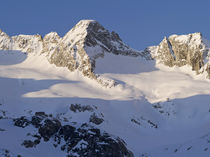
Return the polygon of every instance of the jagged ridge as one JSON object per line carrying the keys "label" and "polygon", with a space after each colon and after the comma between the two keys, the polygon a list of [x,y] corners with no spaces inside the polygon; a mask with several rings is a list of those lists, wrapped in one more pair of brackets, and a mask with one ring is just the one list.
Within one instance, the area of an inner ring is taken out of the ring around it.
{"label": "jagged ridge", "polygon": [[104,80],[94,73],[96,58],[103,57],[105,53],[111,53],[117,55],[123,55],[136,57],[137,56],[141,56],[147,59],[155,59],[157,62],[162,63],[170,67],[175,66],[180,66],[188,65],[192,66],[192,69],[198,74],[207,72],[207,77],[210,78],[210,63],[209,59],[210,54],[208,41],[202,37],[202,33],[196,33],[185,35],[171,35],[169,38],[165,37],[158,46],[147,47],[145,50],[140,52],[130,48],[125,44],[122,41],[117,33],[108,31],[96,21],[92,20],[82,20],[77,24],[62,38],[55,31],[48,34],[43,38],[39,35],[21,35],[10,37],[5,33],[0,30],[0,50],[19,50],[25,52],[38,53],[46,55],[50,63],[60,67],[67,67],[71,71],[78,70],[85,76],[96,80],[104,86],[113,86],[117,83],[112,80]]}
{"label": "jagged ridge", "polygon": [[122,55],[131,56],[135,57],[141,55],[140,52],[130,48],[125,44],[122,41],[117,33],[111,31],[111,33],[96,21],[92,20],[82,20],[74,27],[61,39],[58,34],[54,32],[48,34],[43,38],[39,35],[21,35],[10,37],[5,33],[1,31],[0,34],[0,49],[5,50],[19,50],[25,52],[41,53],[46,55],[50,63],[54,64],[60,67],[67,67],[71,71],[77,70],[81,71],[83,75],[96,80],[105,86],[109,86],[110,87],[115,85],[115,82],[113,80],[109,80],[105,81],[99,77],[94,73],[96,59],[104,56],[104,53],[112,53],[116,55]]}
{"label": "jagged ridge", "polygon": [[201,33],[192,33],[194,34],[182,35],[172,35],[169,37],[164,37],[164,38],[158,46],[155,46],[147,48],[144,52],[146,53],[146,52],[151,54],[152,58],[157,60],[157,62],[162,63],[170,67],[175,66],[182,67],[180,66],[189,65],[191,66],[193,71],[196,71],[197,75],[202,73],[207,72],[208,78],[210,78],[210,73],[209,48],[208,44],[209,45],[207,40],[203,38]]}

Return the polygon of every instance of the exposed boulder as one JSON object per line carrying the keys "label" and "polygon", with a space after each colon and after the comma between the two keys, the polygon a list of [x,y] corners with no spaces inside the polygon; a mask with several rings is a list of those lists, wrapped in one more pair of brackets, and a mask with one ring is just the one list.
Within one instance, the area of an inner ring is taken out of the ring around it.
{"label": "exposed boulder", "polygon": [[70,106],[70,110],[74,112],[83,112],[87,111],[92,112],[94,111],[93,107],[92,107],[88,105],[75,104],[71,104]]}
{"label": "exposed boulder", "polygon": [[22,116],[22,117],[14,119],[13,118],[14,124],[14,125],[20,127],[24,128],[30,124],[30,121],[24,116]]}
{"label": "exposed boulder", "polygon": [[39,134],[43,137],[45,141],[48,141],[50,138],[51,137],[56,133],[57,133],[61,126],[60,120],[59,122],[57,119],[49,120],[51,119],[46,119],[45,121],[44,119],[44,124],[39,127]]}
{"label": "exposed boulder", "polygon": [[103,118],[102,118],[98,116],[94,113],[90,116],[90,117],[89,121],[97,125],[99,125],[104,121]]}

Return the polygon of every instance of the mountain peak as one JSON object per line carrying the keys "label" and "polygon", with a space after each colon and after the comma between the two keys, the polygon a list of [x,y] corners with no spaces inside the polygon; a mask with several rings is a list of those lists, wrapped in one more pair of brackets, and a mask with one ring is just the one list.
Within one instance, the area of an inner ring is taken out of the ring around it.
{"label": "mountain peak", "polygon": [[130,48],[124,43],[122,41],[117,33],[109,31],[96,21],[94,20],[80,20],[62,39],[56,32],[52,32],[48,34],[43,38],[38,35],[20,35],[11,37],[1,34],[0,39],[0,49],[7,50],[19,50],[25,52],[34,52],[39,53],[46,54],[47,58],[51,64],[54,64],[59,67],[67,67],[71,71],[79,70],[83,75],[96,80],[100,83],[106,86],[112,86],[116,83],[112,81],[107,82],[100,79],[95,72],[95,66],[97,58],[103,57],[107,53],[111,53],[115,55],[119,55],[130,56],[135,57],[141,55],[140,52]]}
{"label": "mountain peak", "polygon": [[95,20],[89,19],[84,19],[82,20],[81,20],[77,23],[80,24],[86,24],[95,23],[99,23]]}
{"label": "mountain peak", "polygon": [[66,43],[74,44],[80,41],[84,42],[84,41],[87,36],[87,35],[92,34],[97,34],[101,33],[105,31],[107,33],[109,32],[101,25],[96,21],[94,20],[80,20],[70,31],[66,33],[67,34],[63,37],[63,41]]}
{"label": "mountain peak", "polygon": [[[54,50],[55,51],[51,53],[50,62],[55,64],[58,66],[63,66],[68,67],[71,72],[77,69],[81,71],[83,75],[94,79],[98,79],[94,72],[96,59],[100,57],[103,57],[105,53],[111,53],[116,55],[120,54],[130,56],[139,56],[140,54],[139,52],[130,48],[125,44],[123,43],[118,34],[114,32],[110,32],[104,28],[101,24],[94,20],[81,20],[63,37]],[[101,80],[98,81],[101,82]]]}
{"label": "mountain peak", "polygon": [[168,66],[173,67],[171,66],[176,66],[180,67],[185,65],[189,65],[191,66],[193,71],[196,71],[197,74],[203,73],[207,72],[208,78],[210,78],[210,53],[209,48],[210,44],[207,40],[203,38],[202,33],[198,32],[194,33],[192,33],[184,35],[172,35],[163,39],[158,46],[156,46],[154,50],[150,51],[150,54],[152,54],[152,57],[156,59],[159,63],[162,63]]}
{"label": "mountain peak", "polygon": [[187,44],[190,46],[188,47],[195,48],[203,44],[203,38],[201,33],[199,32],[195,32],[197,33],[192,33],[184,35],[173,35],[169,36],[169,40],[172,41],[179,43],[186,44]]}
{"label": "mountain peak", "polygon": [[87,31],[89,29],[91,28],[89,27],[92,27],[96,25],[100,25],[97,21],[93,20],[81,20],[69,31],[73,31],[71,32],[76,31],[76,32]]}
{"label": "mountain peak", "polygon": [[110,32],[103,27],[100,23],[94,20],[81,20],[63,37],[62,42],[66,44],[71,48],[77,46],[81,47],[86,48],[86,49],[85,51],[89,54],[93,54],[93,50],[91,49],[91,52],[86,50],[90,48],[97,47],[101,49],[99,51],[97,48],[98,53],[109,52],[116,54],[131,55],[139,55],[137,51],[130,49],[127,45],[123,43],[118,34],[114,32]]}
{"label": "mountain peak", "polygon": [[51,32],[47,34],[43,37],[46,38],[51,38],[55,36],[59,36],[57,32]]}
{"label": "mountain peak", "polygon": [[83,29],[81,28],[86,29],[88,30],[93,28],[97,26],[102,28],[105,29],[98,21],[94,20],[81,20],[75,25],[74,29],[75,28],[79,29],[77,28]]}

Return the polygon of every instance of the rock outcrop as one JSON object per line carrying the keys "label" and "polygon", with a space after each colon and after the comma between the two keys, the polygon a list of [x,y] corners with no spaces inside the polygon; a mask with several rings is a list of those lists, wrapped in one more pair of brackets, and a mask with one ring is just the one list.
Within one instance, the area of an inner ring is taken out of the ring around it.
{"label": "rock outcrop", "polygon": [[28,136],[31,136],[31,139],[23,141],[22,145],[26,148],[30,148],[35,147],[43,142],[51,142],[54,147],[63,151],[66,152],[66,156],[75,157],[75,156],[92,157],[133,157],[133,153],[127,149],[125,142],[121,139],[113,136],[96,128],[85,123],[80,126],[76,126],[72,123],[62,125],[62,121],[59,119],[48,115],[43,112],[36,112],[32,117],[28,117],[22,116],[23,117],[13,119],[15,126],[22,128],[29,127],[33,127],[34,134],[28,133]]}
{"label": "rock outcrop", "polygon": [[170,67],[175,66],[182,67],[180,66],[189,65],[191,66],[193,71],[196,71],[197,74],[207,72],[208,77],[210,78],[210,70],[209,66],[210,60],[209,62],[210,54],[208,41],[203,38],[201,33],[192,33],[194,34],[182,35],[171,35],[169,38],[165,37],[158,46],[150,47],[152,48],[147,48],[144,52],[150,53],[152,57],[152,58],[157,60],[157,62],[162,63]]}
{"label": "rock outcrop", "polygon": [[1,29],[0,31],[0,50],[7,50],[11,49],[11,39],[4,31],[3,33]]}

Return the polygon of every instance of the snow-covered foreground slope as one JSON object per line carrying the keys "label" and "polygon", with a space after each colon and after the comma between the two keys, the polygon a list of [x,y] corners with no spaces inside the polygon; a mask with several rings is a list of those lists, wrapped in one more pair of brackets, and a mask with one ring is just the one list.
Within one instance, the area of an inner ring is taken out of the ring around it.
{"label": "snow-covered foreground slope", "polygon": [[[44,54],[27,53],[27,54],[17,51],[0,51],[0,118],[0,153],[5,154],[5,150],[9,150],[10,155],[35,156],[66,156],[64,152],[50,144],[52,140],[45,142],[43,139],[36,147],[26,148],[21,144],[27,139],[31,138],[28,133],[32,134],[36,132],[35,128],[31,126],[23,128],[16,127],[11,119],[17,118],[23,116],[30,117],[36,112],[44,112],[61,120],[62,124],[73,123],[77,126],[85,123],[95,127],[112,135],[117,136],[124,140],[127,145],[128,149],[132,151],[136,157],[140,157],[144,156],[155,157],[159,156],[164,157],[172,156],[183,157],[189,156],[194,157],[200,156],[207,157],[210,155],[210,139],[209,135],[210,129],[210,107],[209,103],[210,97],[210,82],[200,75],[196,75],[190,68],[186,66],[179,68],[174,67],[170,68],[160,65],[156,65],[155,61],[149,61],[139,57],[122,56],[111,54],[105,54],[103,58],[99,58],[96,62],[95,72],[106,78],[115,80],[120,83],[117,86],[110,88],[103,87],[95,81],[81,75],[79,71],[71,72],[66,68],[62,67],[58,67],[48,62]],[[78,104],[80,107],[76,109],[70,104]]]}

